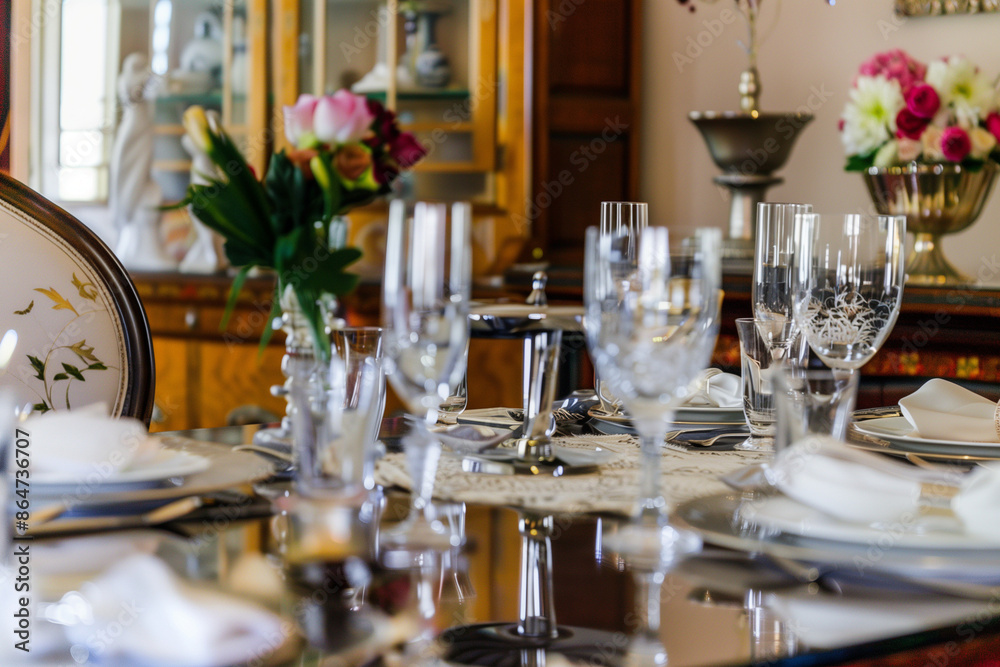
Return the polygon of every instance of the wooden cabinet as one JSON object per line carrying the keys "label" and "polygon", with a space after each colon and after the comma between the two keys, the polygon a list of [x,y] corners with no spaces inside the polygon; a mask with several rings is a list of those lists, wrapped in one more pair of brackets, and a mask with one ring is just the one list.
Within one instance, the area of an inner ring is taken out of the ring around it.
{"label": "wooden cabinet", "polygon": [[226,331],[219,330],[231,280],[225,276],[195,276],[176,274],[133,273],[133,277],[147,313],[153,338],[156,367],[156,386],[153,430],[160,431],[225,425],[233,410],[249,407],[260,408],[259,414],[284,415],[285,400],[270,395],[270,386],[285,382],[280,367],[284,351],[283,334],[277,331],[271,344],[259,353],[259,342],[270,307],[273,282],[269,279],[252,279],[248,281]]}
{"label": "wooden cabinet", "polygon": [[[906,285],[899,318],[887,340],[873,359],[861,369],[861,384],[858,400],[858,408],[896,404],[900,398],[913,392],[930,378],[941,377],[961,384],[992,399],[1000,398],[1000,351],[997,347],[995,332],[1000,326],[1000,287],[978,285],[940,287]],[[739,374],[739,344],[733,319],[751,316],[751,276],[747,273],[731,273],[724,277],[723,325],[713,363]]]}
{"label": "wooden cabinet", "polygon": [[582,266],[585,228],[599,223],[600,201],[634,201],[638,197],[640,132],[641,1],[637,0],[594,0],[584,3],[544,0],[534,3],[533,23],[533,98],[532,189],[528,217],[532,222],[532,237],[527,247],[533,260],[544,260],[556,266]]}
{"label": "wooden cabinet", "polygon": [[[270,308],[274,282],[269,278],[248,279],[226,330],[220,330],[231,279],[225,275],[199,276],[170,273],[135,273],[131,274],[143,302],[152,331],[156,366],[155,405],[153,431],[222,426],[241,412],[251,419],[269,414],[279,418],[285,411],[285,399],[270,395],[271,386],[285,383],[280,367],[284,350],[284,333],[276,331],[269,345],[260,353],[259,343]],[[470,344],[469,359],[470,389],[468,407],[473,408],[522,405],[521,340],[473,339]],[[368,282],[343,301],[348,322],[355,325],[377,325],[379,321],[380,287]],[[403,404],[390,389],[385,414],[403,410]]]}

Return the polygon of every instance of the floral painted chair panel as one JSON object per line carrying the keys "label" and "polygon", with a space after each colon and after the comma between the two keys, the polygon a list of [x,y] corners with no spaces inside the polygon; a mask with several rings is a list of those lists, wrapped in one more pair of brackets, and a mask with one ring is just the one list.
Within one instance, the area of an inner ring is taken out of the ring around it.
{"label": "floral painted chair panel", "polygon": [[133,283],[115,256],[85,225],[19,182],[0,174],[0,297],[0,332],[9,332],[0,347],[0,363],[7,363],[5,372],[0,371],[0,386],[13,388],[22,402],[30,402],[36,411],[62,410],[103,402],[114,416],[132,416],[148,424],[153,404],[154,366],[148,323]]}

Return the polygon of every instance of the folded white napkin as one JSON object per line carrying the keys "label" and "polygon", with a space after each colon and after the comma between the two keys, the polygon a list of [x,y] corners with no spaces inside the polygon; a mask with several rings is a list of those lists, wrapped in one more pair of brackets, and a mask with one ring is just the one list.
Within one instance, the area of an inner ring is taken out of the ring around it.
{"label": "folded white napkin", "polygon": [[[284,644],[292,629],[278,616],[254,604],[200,587],[196,588],[181,582],[161,559],[151,555],[133,555],[113,565],[97,579],[66,595],[49,613],[51,621],[65,625],[68,640],[89,650],[91,659],[106,664],[131,664],[211,667],[244,663],[258,659]],[[114,636],[107,630],[114,627]]]}
{"label": "folded white napkin", "polygon": [[737,375],[727,374],[716,368],[710,368],[701,372],[688,387],[689,394],[682,406],[687,407],[706,407],[739,408],[742,404],[742,390],[741,377]]}
{"label": "folded white napkin", "polygon": [[950,507],[968,533],[1000,544],[1000,469],[981,467],[964,476],[953,472],[922,469],[875,454],[854,449],[832,438],[812,436],[777,454],[768,471],[768,480],[786,495],[799,502],[841,520],[867,524],[898,521],[907,517],[914,518],[922,507],[948,504],[947,496],[954,492]]}
{"label": "folded white napkin", "polygon": [[135,467],[153,458],[160,448],[159,441],[148,434],[143,424],[135,419],[110,417],[104,404],[95,404],[84,408],[67,411],[54,411],[30,417],[22,428],[30,434],[30,454],[33,478],[36,474],[41,482],[45,476],[85,475],[94,472],[105,475]]}
{"label": "folded white napkin", "polygon": [[960,440],[974,442],[1000,442],[1000,408],[997,403],[953,383],[940,379],[931,379],[918,390],[898,402],[903,414],[921,437],[932,439]]}

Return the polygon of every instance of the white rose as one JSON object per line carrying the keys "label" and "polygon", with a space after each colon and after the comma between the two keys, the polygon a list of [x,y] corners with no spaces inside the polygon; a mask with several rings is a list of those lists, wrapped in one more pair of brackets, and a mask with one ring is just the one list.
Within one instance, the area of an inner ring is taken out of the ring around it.
{"label": "white rose", "polygon": [[975,127],[969,133],[971,144],[971,149],[970,156],[975,159],[985,159],[996,146],[997,141],[993,134],[987,130],[981,127]]}

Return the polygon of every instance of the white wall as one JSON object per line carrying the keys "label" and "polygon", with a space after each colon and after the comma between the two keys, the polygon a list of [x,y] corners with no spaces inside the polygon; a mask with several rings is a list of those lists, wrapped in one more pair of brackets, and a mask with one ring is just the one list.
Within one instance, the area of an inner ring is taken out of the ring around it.
{"label": "white wall", "polygon": [[[893,0],[839,0],[833,8],[823,0],[771,0],[763,3],[763,25],[765,30],[780,2],[780,12],[771,34],[761,46],[758,67],[763,88],[761,111],[792,111],[811,103],[815,119],[803,130],[786,166],[780,173],[786,183],[770,190],[767,199],[810,202],[820,211],[849,211],[871,203],[859,174],[842,171],[845,160],[836,125],[858,66],[876,52],[900,47],[924,62],[949,54],[965,54],[991,75],[1000,74],[1000,14],[897,19],[892,11]],[[737,110],[739,73],[747,66],[744,53],[736,43],[746,35],[742,20],[731,22],[691,63],[675,64],[674,52],[683,53],[706,27],[703,22],[715,19],[735,4],[730,0],[711,3],[692,0],[698,11],[691,13],[675,0],[645,0],[644,10],[642,198],[650,203],[652,216],[685,235],[698,226],[727,227],[728,201],[710,180],[720,172],[710,159],[699,132],[686,118],[690,110]],[[1000,192],[995,192],[979,220],[969,229],[944,241],[945,254],[960,269],[973,275],[983,260],[1000,253]]]}

